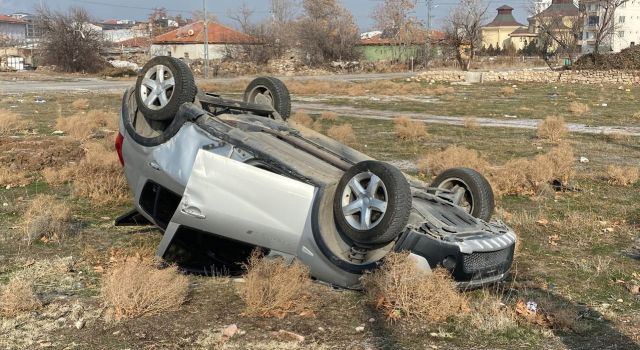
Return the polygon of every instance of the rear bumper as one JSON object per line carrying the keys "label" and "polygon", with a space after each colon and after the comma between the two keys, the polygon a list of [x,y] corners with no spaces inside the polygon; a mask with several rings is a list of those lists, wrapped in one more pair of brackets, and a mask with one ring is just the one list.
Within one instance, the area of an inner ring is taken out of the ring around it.
{"label": "rear bumper", "polygon": [[428,235],[411,230],[403,235],[396,245],[395,250],[407,250],[424,257],[429,263],[432,268],[443,267],[449,270],[456,281],[462,287],[471,288],[503,280],[507,275],[513,261],[515,243],[510,244],[498,250],[467,253],[462,253],[458,243],[439,240],[433,238]]}

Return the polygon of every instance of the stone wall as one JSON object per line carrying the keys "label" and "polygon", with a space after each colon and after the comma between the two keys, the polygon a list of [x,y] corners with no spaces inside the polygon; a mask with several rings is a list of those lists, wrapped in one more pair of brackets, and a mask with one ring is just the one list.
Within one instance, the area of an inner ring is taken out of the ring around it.
{"label": "stone wall", "polygon": [[621,84],[625,85],[640,84],[640,71],[624,71],[620,70],[598,71],[594,70],[572,71],[528,70],[520,70],[516,71],[500,71],[472,72],[450,71],[427,71],[419,73],[411,79],[418,81],[457,82],[490,82],[509,81],[522,82],[555,83],[602,84]]}

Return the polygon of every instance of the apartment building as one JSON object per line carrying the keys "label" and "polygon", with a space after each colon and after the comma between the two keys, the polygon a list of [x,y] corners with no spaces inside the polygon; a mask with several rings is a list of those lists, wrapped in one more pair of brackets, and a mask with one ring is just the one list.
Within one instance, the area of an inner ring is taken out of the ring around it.
{"label": "apartment building", "polygon": [[[616,9],[613,19],[614,23],[600,46],[600,52],[618,52],[628,47],[640,44],[640,0],[630,0],[625,3]],[[602,0],[586,0],[581,3],[581,10],[584,15],[584,26],[582,52],[587,53],[592,52],[594,49],[596,34],[603,22],[604,10],[602,6]]]}

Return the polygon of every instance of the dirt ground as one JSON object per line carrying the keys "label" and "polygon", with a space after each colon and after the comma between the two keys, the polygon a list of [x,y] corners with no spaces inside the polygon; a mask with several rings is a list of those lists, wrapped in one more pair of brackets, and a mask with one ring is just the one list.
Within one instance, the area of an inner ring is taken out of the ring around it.
{"label": "dirt ground", "polygon": [[[112,152],[112,133],[103,139],[78,141],[56,132],[56,118],[103,110],[117,116],[121,95],[100,93],[44,94],[45,103],[35,103],[35,94],[0,95],[0,109],[10,110],[35,123],[31,130],[16,131],[0,138],[1,168],[26,173],[26,184],[0,186],[0,291],[16,276],[30,280],[42,307],[10,317],[0,316],[0,348],[5,349],[348,349],[637,349],[640,341],[640,297],[636,288],[640,283],[640,235],[640,182],[627,186],[611,185],[606,170],[611,166],[640,167],[640,137],[571,133],[565,139],[574,151],[572,187],[578,190],[530,195],[507,195],[497,198],[497,217],[515,228],[520,240],[511,277],[506,282],[463,293],[475,304],[488,294],[499,298],[503,309],[517,310],[518,302],[535,302],[547,321],[517,317],[507,326],[495,325],[495,317],[481,312],[473,323],[452,319],[440,322],[391,321],[358,291],[337,290],[315,282],[312,294],[318,305],[312,314],[290,315],[281,319],[246,316],[237,288],[246,282],[240,277],[209,277],[189,275],[188,300],[175,311],[116,322],[109,321],[100,290],[104,274],[127,257],[152,256],[162,232],[152,228],[114,228],[113,219],[131,207],[127,200],[98,205],[74,192],[74,183],[49,184],[42,172],[82,162],[87,142],[105,142],[105,152]],[[619,93],[618,87],[600,88],[572,86],[520,86],[515,93],[482,101],[483,94],[498,95],[503,85],[456,86],[451,94],[424,97],[428,102],[397,102],[375,95],[380,101],[368,101],[365,108],[384,110],[425,111],[436,115],[495,117],[518,112],[530,119],[542,119],[552,114],[564,115],[568,121],[597,125],[640,127],[639,107],[630,96],[640,95],[637,85]],[[359,118],[337,110],[338,118],[321,118],[318,110],[309,111],[314,128],[326,133],[334,126],[350,123],[355,133],[355,147],[376,158],[394,163],[413,175],[429,180],[431,175],[419,173],[417,160],[454,144],[478,151],[486,161],[499,168],[512,159],[533,158],[556,146],[537,137],[534,129],[432,124],[426,123],[426,138],[399,140],[394,130],[394,120]],[[25,213],[35,196],[49,193],[72,209],[72,232],[59,241],[38,240],[30,244],[24,238]],[[578,116],[567,109],[570,101],[608,100],[614,113],[604,112],[593,104],[590,111]],[[327,93],[325,103],[356,107],[361,105]],[[562,99],[561,109],[556,98],[526,99],[527,93],[537,97],[554,90]],[[223,329],[235,323],[240,330],[228,340],[222,336]],[[89,100],[88,109],[76,109],[71,103],[81,97]],[[294,95],[300,105],[315,95]],[[287,336],[281,330],[304,336],[303,342]]]}

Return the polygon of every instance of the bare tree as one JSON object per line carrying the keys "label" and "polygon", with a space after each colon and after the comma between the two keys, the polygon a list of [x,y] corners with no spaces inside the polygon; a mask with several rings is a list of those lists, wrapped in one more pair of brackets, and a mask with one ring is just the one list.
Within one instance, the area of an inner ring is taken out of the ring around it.
{"label": "bare tree", "polygon": [[296,1],[292,0],[271,0],[271,13],[273,21],[279,23],[290,23],[294,20],[298,7]]}
{"label": "bare tree", "polygon": [[336,0],[303,0],[302,5],[304,13],[297,26],[297,36],[301,49],[306,53],[309,64],[320,64],[336,60],[353,60],[359,58],[360,52],[357,47],[360,40],[359,30],[351,13]]}
{"label": "bare tree", "polygon": [[[205,19],[204,12],[203,10],[194,10],[196,11],[192,11],[191,15],[193,20],[196,21],[202,21]],[[218,18],[215,14],[211,12],[207,12],[207,14],[206,18],[208,22],[216,22],[214,23],[220,22]]]}
{"label": "bare tree", "polygon": [[592,2],[587,2],[586,6],[594,3],[597,8],[598,17],[594,19],[594,38],[593,51],[595,55],[599,54],[600,49],[603,44],[611,42],[612,36],[616,34],[620,26],[620,22],[616,20],[616,15],[617,9],[625,5],[629,0],[597,0]]}
{"label": "bare tree", "polygon": [[244,33],[251,34],[255,26],[251,21],[251,17],[252,17],[255,11],[244,2],[237,10],[228,12],[227,17],[237,23],[239,27]]}
{"label": "bare tree", "polygon": [[558,13],[554,11],[544,11],[536,13],[536,9],[533,4],[529,10],[532,15],[530,20],[535,29],[538,34],[538,45],[543,59],[550,68],[554,68],[552,58],[556,56],[568,56],[572,62],[580,50],[578,44],[583,32],[584,22],[582,15],[578,11],[573,15],[565,13]]}
{"label": "bare tree", "polygon": [[481,28],[486,19],[486,14],[488,6],[483,0],[461,0],[445,21],[446,40],[448,44],[455,52],[456,59],[459,63],[461,68],[466,71],[470,69],[471,62],[473,61],[477,48],[481,47]]}
{"label": "bare tree", "polygon": [[416,9],[416,0],[385,0],[376,6],[371,15],[375,22],[378,29],[385,30],[393,30],[397,32],[404,28],[407,23],[412,22],[416,22],[415,18],[410,15]]}
{"label": "bare tree", "polygon": [[96,72],[103,68],[105,63],[100,54],[104,44],[101,32],[90,23],[91,19],[86,10],[78,7],[71,7],[67,13],[53,11],[45,7],[40,7],[37,11],[37,25],[42,31],[41,45],[44,64],[54,65],[63,72]]}

